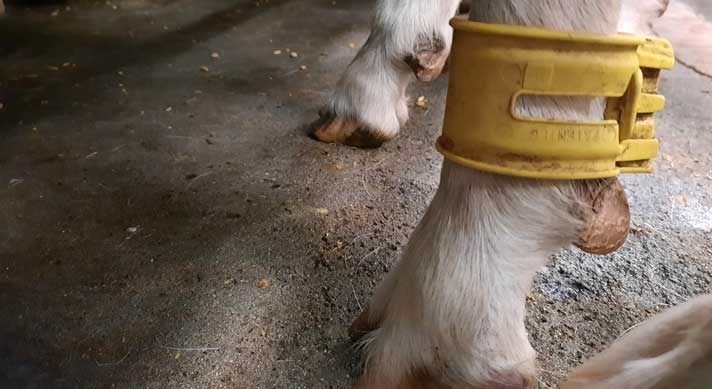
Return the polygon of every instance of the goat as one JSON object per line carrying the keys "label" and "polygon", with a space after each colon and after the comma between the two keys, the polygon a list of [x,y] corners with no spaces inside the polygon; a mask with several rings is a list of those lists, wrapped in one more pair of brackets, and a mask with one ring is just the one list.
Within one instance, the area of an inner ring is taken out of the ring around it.
{"label": "goat", "polygon": [[[443,165],[439,187],[425,215],[414,232],[399,264],[378,287],[368,309],[354,324],[351,332],[365,334],[361,342],[365,357],[365,372],[359,384],[359,388],[392,388],[419,387],[460,388],[496,387],[507,388],[525,388],[536,382],[537,369],[535,353],[528,340],[524,323],[526,298],[535,274],[556,251],[578,240],[586,225],[585,211],[591,188],[618,186],[617,179],[574,181],[537,180],[503,176],[471,170],[446,160]],[[473,2],[470,14],[470,20],[542,27],[561,30],[612,33],[616,31],[621,2],[614,0],[565,2],[561,0],[533,1],[502,0]],[[576,98],[540,97],[527,99],[518,109],[533,117],[557,117],[599,120],[603,118],[604,102],[599,98]],[[441,1],[439,12],[452,14],[454,2]],[[381,2],[381,12],[389,7]]]}
{"label": "goat", "polygon": [[[625,194],[617,179],[566,181],[536,180],[503,176],[471,170],[446,160],[443,165],[439,188],[426,213],[413,234],[401,260],[378,287],[367,310],[352,325],[351,334],[359,340],[364,353],[365,371],[357,385],[358,389],[397,388],[525,388],[534,385],[537,374],[536,355],[527,338],[524,322],[526,297],[536,271],[545,264],[550,255],[569,244],[606,234],[591,211],[602,192],[611,199],[612,211],[628,215]],[[452,32],[446,21],[454,14],[459,1],[380,0],[370,38],[346,71],[338,85],[331,103],[314,135],[321,140],[369,147],[392,138],[407,119],[405,89],[414,76],[422,80],[431,80],[441,72],[449,53]],[[536,1],[504,0],[472,2],[470,20],[608,34],[616,31],[621,8],[620,0]],[[606,101],[593,97],[528,97],[516,108],[525,116],[588,120],[602,120]]]}

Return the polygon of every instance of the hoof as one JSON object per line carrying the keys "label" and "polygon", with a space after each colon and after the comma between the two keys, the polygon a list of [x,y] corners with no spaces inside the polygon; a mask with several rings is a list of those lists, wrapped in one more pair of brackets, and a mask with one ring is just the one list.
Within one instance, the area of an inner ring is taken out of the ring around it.
{"label": "hoof", "polygon": [[370,313],[367,307],[354,321],[349,328],[348,334],[352,341],[357,341],[367,334],[371,332],[379,327],[379,323],[376,323],[369,321],[370,317]]}
{"label": "hoof", "polygon": [[311,135],[318,140],[327,143],[338,143],[360,148],[377,148],[390,139],[381,132],[365,127],[353,119],[342,118],[332,113],[320,112],[320,119],[313,123]]}
{"label": "hoof", "polygon": [[442,73],[449,56],[449,53],[444,42],[439,38],[433,37],[428,39],[420,39],[415,50],[415,54],[406,57],[405,61],[412,70],[418,80],[426,82],[434,80]]}

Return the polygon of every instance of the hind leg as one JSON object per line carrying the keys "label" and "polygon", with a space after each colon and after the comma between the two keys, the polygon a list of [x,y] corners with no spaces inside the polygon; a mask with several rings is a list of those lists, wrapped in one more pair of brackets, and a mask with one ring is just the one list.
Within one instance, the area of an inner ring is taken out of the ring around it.
{"label": "hind leg", "polygon": [[457,10],[460,0],[380,0],[376,7],[376,15],[369,38],[345,72],[335,89],[327,108],[322,112],[320,120],[314,125],[313,136],[323,142],[346,144],[359,147],[376,147],[395,137],[408,119],[407,100],[405,90],[414,77],[424,81],[430,81],[437,77],[442,70],[449,53],[452,36],[452,30],[448,23]]}

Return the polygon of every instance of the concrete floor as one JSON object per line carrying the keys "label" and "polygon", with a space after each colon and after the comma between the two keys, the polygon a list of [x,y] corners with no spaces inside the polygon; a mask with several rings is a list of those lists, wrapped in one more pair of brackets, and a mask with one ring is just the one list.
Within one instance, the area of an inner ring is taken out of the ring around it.
{"label": "concrete floor", "polygon": [[[396,261],[437,184],[441,158],[432,146],[442,120],[446,80],[412,87],[410,94],[429,98],[427,110],[416,109],[401,136],[380,149],[366,151],[315,142],[304,131],[340,74],[366,36],[371,3],[360,0],[177,0],[127,0],[113,2],[73,1],[70,8],[51,6],[28,9],[8,6],[8,16],[0,22],[0,265],[0,388],[345,388],[358,373],[357,355],[346,336],[346,327],[368,300],[374,286]],[[712,292],[712,80],[680,66],[665,74],[663,86],[669,104],[657,123],[663,144],[655,175],[625,176],[633,213],[633,232],[624,248],[611,256],[595,257],[573,250],[561,252],[538,278],[530,299],[529,330],[545,371],[543,383],[550,386],[569,369],[644,318],[693,295]],[[290,59],[287,48],[299,53]]]}

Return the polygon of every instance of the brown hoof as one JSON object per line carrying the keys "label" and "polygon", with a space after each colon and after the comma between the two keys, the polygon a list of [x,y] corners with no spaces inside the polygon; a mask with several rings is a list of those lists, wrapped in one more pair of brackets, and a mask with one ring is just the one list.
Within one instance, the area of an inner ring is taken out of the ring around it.
{"label": "brown hoof", "polygon": [[585,225],[575,246],[589,253],[602,255],[614,252],[623,245],[628,235],[630,224],[630,215],[626,192],[616,177],[594,182],[585,182],[582,191],[583,202],[591,207],[583,208],[583,217]]}
{"label": "brown hoof", "polygon": [[370,312],[368,306],[354,321],[349,328],[348,333],[352,341],[357,341],[367,334],[371,332],[379,327],[379,323],[376,323],[369,321],[370,317]]}
{"label": "brown hoof", "polygon": [[378,148],[389,139],[380,132],[372,129],[366,128],[353,119],[346,119],[339,117],[332,113],[324,112],[320,112],[320,119],[313,123],[311,135],[318,140],[327,143],[337,143],[362,148]]}
{"label": "brown hoof", "polygon": [[415,49],[415,54],[405,58],[405,61],[412,70],[418,80],[428,82],[433,80],[441,74],[449,56],[449,52],[446,50],[446,46],[442,39],[435,37],[425,38],[420,39]]}

